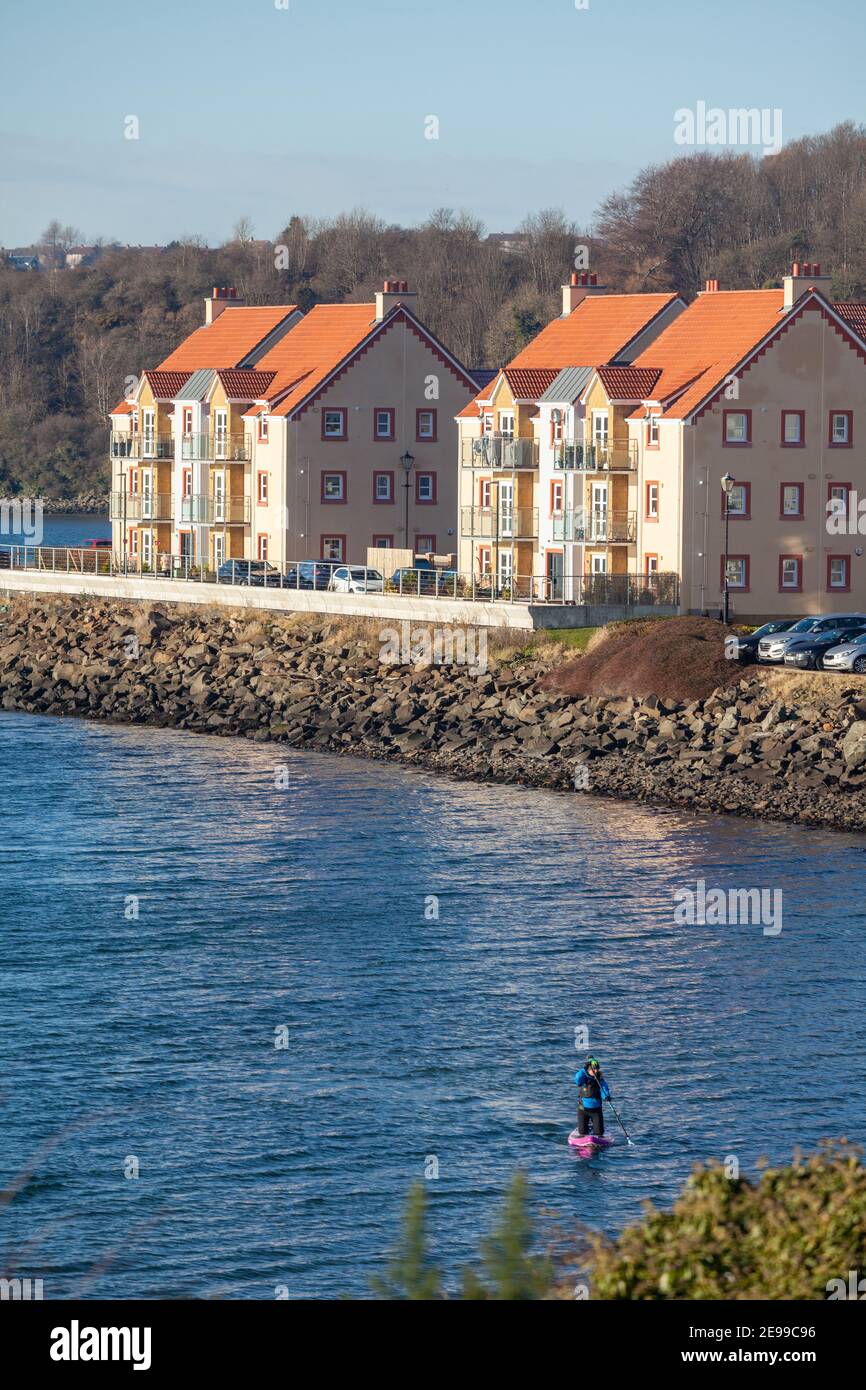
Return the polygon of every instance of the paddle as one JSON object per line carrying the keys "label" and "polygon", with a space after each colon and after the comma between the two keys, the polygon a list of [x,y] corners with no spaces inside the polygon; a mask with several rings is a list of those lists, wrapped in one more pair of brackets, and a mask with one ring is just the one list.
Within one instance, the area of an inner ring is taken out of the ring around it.
{"label": "paddle", "polygon": [[607,1097],[608,1103],[625,1135],[627,1142],[629,1146],[634,1146],[633,1142],[630,1138],[626,1129],[616,1110],[610,1097]]}

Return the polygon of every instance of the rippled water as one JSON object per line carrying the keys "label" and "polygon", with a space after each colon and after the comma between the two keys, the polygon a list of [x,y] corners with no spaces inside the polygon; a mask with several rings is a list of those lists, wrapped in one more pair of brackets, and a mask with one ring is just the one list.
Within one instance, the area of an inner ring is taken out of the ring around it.
{"label": "rippled water", "polygon": [[[45,1295],[273,1297],[278,1284],[295,1296],[363,1295],[395,1235],[406,1190],[435,1155],[441,1176],[430,1184],[432,1237],[439,1261],[452,1270],[472,1256],[516,1164],[528,1170],[539,1205],[612,1233],[639,1214],[642,1200],[670,1201],[696,1159],[736,1154],[744,1167],[842,1132],[864,1142],[864,838],[701,817],[517,788],[458,784],[395,768],[191,735],[1,714],[2,800],[0,935],[0,1183],[34,1163],[34,1177],[0,1218],[0,1244],[18,1273],[44,1277]],[[575,1026],[587,1024],[635,1143],[582,1163],[565,1146],[574,1115]],[[710,885],[783,889],[783,932],[772,938],[755,926],[674,926],[673,892],[702,877]],[[439,896],[439,920],[424,919],[428,895]],[[137,1181],[123,1177],[129,1155],[141,1163]],[[288,766],[288,787],[274,786],[277,763]],[[288,1048],[273,1046],[279,1027],[288,1028]]]}

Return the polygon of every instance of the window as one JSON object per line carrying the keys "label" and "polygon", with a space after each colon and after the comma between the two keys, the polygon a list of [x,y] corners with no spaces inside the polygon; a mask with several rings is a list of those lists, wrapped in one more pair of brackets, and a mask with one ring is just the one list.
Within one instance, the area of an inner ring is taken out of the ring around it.
{"label": "window", "polygon": [[321,540],[321,559],[340,562],[344,559],[345,535],[322,535]]}
{"label": "window", "polygon": [[849,496],[851,489],[851,484],[847,482],[834,483],[828,484],[828,517],[840,518],[844,521],[849,516]]}
{"label": "window", "polygon": [[373,475],[373,501],[377,504],[387,504],[394,502],[394,473],[390,471],[376,471]]}
{"label": "window", "polygon": [[[743,555],[729,555],[727,569],[727,586],[730,591],[736,590],[745,591],[749,590],[750,567],[750,557]],[[725,561],[724,556],[720,557],[721,589],[725,589]]]}
{"label": "window", "polygon": [[372,539],[372,544],[374,548],[389,549],[393,548],[394,542],[393,535],[374,535]]}
{"label": "window", "polygon": [[192,470],[184,467],[182,475],[182,496],[189,499],[192,495]]}
{"label": "window", "polygon": [[139,533],[137,529],[131,528],[129,532],[129,551],[132,556],[137,557],[138,555],[138,543]]}
{"label": "window", "polygon": [[421,534],[416,534],[415,541],[415,552],[421,554],[436,553],[436,536],[429,534],[425,535]]}
{"label": "window", "polygon": [[827,555],[827,591],[850,591],[850,556]]}
{"label": "window", "polygon": [[261,504],[267,504],[269,495],[269,474],[266,472],[258,472],[258,502]]}
{"label": "window", "polygon": [[267,442],[269,437],[269,415],[264,411],[259,417],[259,421],[258,438],[260,442]]}
{"label": "window", "polygon": [[780,491],[780,515],[781,519],[791,518],[802,519],[804,515],[804,485],[800,483],[782,483]]}
{"label": "window", "polygon": [[645,556],[644,567],[644,571],[647,576],[656,575],[658,572],[659,558],[657,553],[647,553]]}
{"label": "window", "polygon": [[556,480],[551,483],[550,489],[551,497],[550,509],[552,514],[560,513],[563,508],[563,482],[560,480]]}
{"label": "window", "polygon": [[646,430],[646,447],[652,449],[659,448],[659,417],[656,415],[650,415],[648,419]]}
{"label": "window", "polygon": [[805,443],[805,411],[782,411],[781,416],[781,447],[803,447]]}
{"label": "window", "polygon": [[656,480],[645,483],[645,519],[651,521],[657,521],[659,517],[659,484]]}
{"label": "window", "polygon": [[489,510],[492,504],[491,500],[492,496],[492,481],[489,479],[481,479],[479,485],[479,503],[481,508]]}
{"label": "window", "polygon": [[492,413],[486,413],[483,418],[483,432],[486,434],[492,433],[494,428],[494,417]]}
{"label": "window", "polygon": [[323,472],[321,479],[321,502],[326,503],[342,503],[346,501],[346,472]]}
{"label": "window", "polygon": [[723,413],[723,445],[728,446],[743,447],[751,444],[751,410],[740,411],[726,410]]}
{"label": "window", "polygon": [[129,490],[131,495],[136,496],[139,492],[139,469],[131,469],[129,475]]}
{"label": "window", "polygon": [[562,441],[563,435],[563,417],[561,409],[554,409],[551,415],[550,441],[553,446]]}
{"label": "window", "polygon": [[391,408],[376,408],[374,412],[374,441],[395,441],[395,411]]}
{"label": "window", "polygon": [[480,547],[478,553],[478,571],[481,576],[488,576],[492,573],[491,558],[491,549],[488,547]]}
{"label": "window", "polygon": [[184,437],[188,437],[192,435],[193,429],[193,407],[183,407],[182,418],[182,432]]}
{"label": "window", "polygon": [[438,434],[438,418],[436,409],[418,409],[416,413],[416,438],[418,442],[436,442]]}
{"label": "window", "polygon": [[853,411],[830,411],[829,422],[829,447],[851,447],[853,443]]}
{"label": "window", "polygon": [[[751,482],[736,483],[732,486],[728,502],[728,514],[731,520],[736,519],[750,519]],[[726,495],[724,489],[721,489],[721,516],[725,517],[725,507]]]}
{"label": "window", "polygon": [[515,425],[515,416],[514,411],[499,411],[499,429],[501,434],[508,439],[513,438]]}
{"label": "window", "polygon": [[779,591],[802,592],[802,555],[782,555],[779,559]]}
{"label": "window", "polygon": [[347,411],[344,407],[339,409],[323,409],[322,414],[322,440],[347,440]]}
{"label": "window", "polygon": [[259,534],[257,548],[258,559],[261,561],[267,561],[268,557],[268,536],[265,534]]}
{"label": "window", "polygon": [[420,504],[434,504],[436,500],[436,473],[416,473],[416,502]]}

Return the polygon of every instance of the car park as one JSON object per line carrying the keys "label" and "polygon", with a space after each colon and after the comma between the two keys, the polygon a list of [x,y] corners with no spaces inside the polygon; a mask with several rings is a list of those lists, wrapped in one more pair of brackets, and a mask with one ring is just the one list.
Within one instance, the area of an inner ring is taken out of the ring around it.
{"label": "car park", "polygon": [[781,664],[790,646],[808,635],[812,636],[824,631],[839,630],[843,633],[852,632],[866,626],[866,614],[839,614],[828,616],[817,616],[804,618],[795,623],[787,630],[760,639],[758,645],[758,662],[769,664]]}
{"label": "car park", "polygon": [[738,660],[744,663],[754,661],[757,656],[759,642],[764,638],[786,631],[794,626],[796,619],[770,621],[750,633],[739,634],[729,639],[728,652],[730,659]]}
{"label": "car park", "polygon": [[827,651],[823,658],[823,668],[827,671],[839,671],[866,674],[866,631],[855,637],[846,636],[843,642]]}
{"label": "car park", "polygon": [[331,591],[349,593],[384,593],[384,578],[380,571],[372,568],[360,566],[340,566],[333,571],[328,587]]}
{"label": "car park", "polygon": [[217,582],[220,583],[258,587],[280,586],[282,578],[279,570],[262,560],[231,559],[223,562],[217,572]]}
{"label": "car park", "polygon": [[806,635],[789,646],[784,658],[784,666],[802,669],[823,669],[826,654],[843,642],[859,637],[866,629],[865,625],[864,628],[855,630],[834,628],[826,629],[816,633]]}
{"label": "car park", "polygon": [[327,590],[332,575],[339,566],[337,562],[329,561],[304,561],[291,564],[285,574],[285,586],[295,588],[310,590]]}
{"label": "car park", "polygon": [[453,570],[438,570],[428,564],[419,564],[412,567],[403,567],[395,571],[389,581],[390,586],[399,592],[418,595],[455,594],[457,584],[457,572]]}

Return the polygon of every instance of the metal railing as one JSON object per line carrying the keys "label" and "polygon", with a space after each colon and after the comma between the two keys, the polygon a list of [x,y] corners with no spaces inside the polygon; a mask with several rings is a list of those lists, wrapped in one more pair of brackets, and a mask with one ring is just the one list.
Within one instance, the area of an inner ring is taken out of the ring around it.
{"label": "metal railing", "polygon": [[507,540],[532,539],[538,537],[538,508],[504,508],[500,504],[500,508],[465,507],[461,509],[461,535],[466,538],[481,539],[503,539]]}
{"label": "metal railing", "polygon": [[236,496],[218,497],[211,494],[195,494],[181,499],[181,522],[208,525],[230,524],[249,524],[251,517],[251,504],[249,498]]}
{"label": "metal railing", "polygon": [[604,509],[599,511],[588,508],[574,511],[567,511],[553,515],[553,537],[555,541],[594,543],[634,543],[636,539],[636,512]]}
{"label": "metal railing", "polygon": [[112,432],[110,440],[110,456],[115,459],[153,460],[174,459],[175,443],[173,434]]}
{"label": "metal railing", "polygon": [[133,494],[116,491],[111,493],[109,515],[111,521],[124,521],[132,523],[171,521],[174,515],[174,498],[172,493],[140,493]]}
{"label": "metal railing", "polygon": [[496,471],[516,471],[524,469],[535,469],[538,465],[538,445],[534,440],[491,434],[475,439],[465,439],[461,441],[461,466]]}
{"label": "metal railing", "polygon": [[638,464],[636,440],[625,443],[618,443],[607,445],[596,444],[560,443],[555,446],[554,461],[554,468],[558,470],[574,470],[596,472],[636,471]]}
{"label": "metal railing", "polygon": [[181,440],[181,458],[186,461],[217,461],[238,462],[249,461],[252,456],[252,436],[248,433],[215,433],[185,435]]}
{"label": "metal railing", "polygon": [[675,573],[627,574],[534,575],[508,571],[507,552],[501,552],[497,575],[487,571],[464,574],[454,571],[402,567],[390,578],[368,566],[324,561],[293,562],[282,567],[239,558],[225,561],[220,572],[188,555],[156,551],[149,566],[138,556],[116,554],[106,548],[71,548],[1,545],[0,570],[110,576],[119,580],[132,576],[291,591],[329,591],[334,570],[343,568],[364,573],[352,582],[354,593],[489,602],[522,602],[626,607],[647,606],[679,606],[679,578]]}

